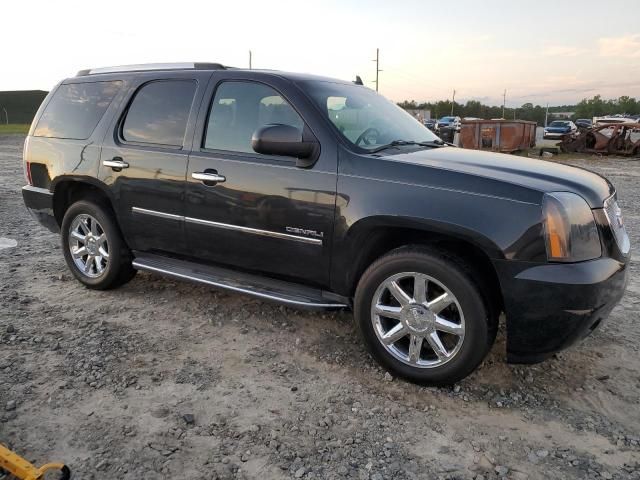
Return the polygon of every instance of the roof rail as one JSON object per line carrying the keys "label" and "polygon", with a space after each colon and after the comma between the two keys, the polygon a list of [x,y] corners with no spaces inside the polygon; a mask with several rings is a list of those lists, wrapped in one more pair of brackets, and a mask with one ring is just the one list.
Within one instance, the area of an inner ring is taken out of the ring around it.
{"label": "roof rail", "polygon": [[158,63],[140,64],[106,67],[81,70],[77,74],[77,76],[84,76],[96,74],[131,72],[162,70],[183,70],[187,69],[198,70],[223,70],[228,68],[220,63],[202,63],[184,62],[182,63]]}

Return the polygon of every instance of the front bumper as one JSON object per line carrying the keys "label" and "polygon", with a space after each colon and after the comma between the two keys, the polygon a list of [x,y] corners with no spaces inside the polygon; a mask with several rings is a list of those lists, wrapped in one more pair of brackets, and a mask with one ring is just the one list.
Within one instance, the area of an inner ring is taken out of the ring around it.
{"label": "front bumper", "polygon": [[36,187],[30,185],[26,185],[22,189],[23,198],[25,205],[33,217],[40,223],[52,232],[57,233],[60,231],[59,226],[55,218],[53,207],[53,193],[44,188]]}
{"label": "front bumper", "polygon": [[545,139],[561,139],[566,136],[570,134],[572,132],[561,132],[563,133],[557,132],[544,132],[543,137]]}
{"label": "front bumper", "polygon": [[507,359],[513,363],[536,363],[567,347],[590,334],[604,321],[623,295],[628,279],[628,259],[623,262],[610,258],[604,258],[572,264],[546,264],[533,266],[524,262],[500,260],[495,263],[502,287],[507,325]]}

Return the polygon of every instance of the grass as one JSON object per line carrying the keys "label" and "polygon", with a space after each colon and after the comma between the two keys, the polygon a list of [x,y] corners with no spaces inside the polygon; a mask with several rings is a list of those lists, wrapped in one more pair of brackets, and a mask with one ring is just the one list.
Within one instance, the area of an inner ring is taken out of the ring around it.
{"label": "grass", "polygon": [[0,124],[0,135],[5,134],[22,134],[26,135],[28,133],[30,126],[29,124]]}

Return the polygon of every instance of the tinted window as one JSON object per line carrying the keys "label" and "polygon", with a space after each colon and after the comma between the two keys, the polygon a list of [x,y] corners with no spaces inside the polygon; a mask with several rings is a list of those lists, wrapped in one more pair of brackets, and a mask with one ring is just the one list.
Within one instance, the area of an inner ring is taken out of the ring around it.
{"label": "tinted window", "polygon": [[176,146],[182,146],[188,119],[197,84],[193,81],[172,80],[170,81],[157,81],[146,84],[137,92],[128,110],[122,129],[122,136],[126,141]]}
{"label": "tinted window", "polygon": [[38,122],[33,136],[76,139],[86,139],[90,136],[105,112],[120,87],[121,82],[117,81],[104,82],[80,83],[61,85],[57,89]]}
{"label": "tinted window", "polygon": [[240,152],[255,153],[251,145],[251,139],[254,132],[257,128],[266,124],[283,124],[290,125],[302,130],[304,124],[301,118],[286,100],[271,88],[262,84],[249,82],[225,82],[218,87],[211,108],[204,145],[206,148]]}

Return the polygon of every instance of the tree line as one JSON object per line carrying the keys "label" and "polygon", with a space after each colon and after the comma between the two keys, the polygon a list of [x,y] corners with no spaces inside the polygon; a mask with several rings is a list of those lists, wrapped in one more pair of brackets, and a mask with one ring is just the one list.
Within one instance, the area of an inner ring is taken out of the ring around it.
{"label": "tree line", "polygon": [[[589,99],[585,98],[575,105],[567,105],[549,106],[549,118],[551,119],[554,113],[561,112],[575,112],[572,120],[579,118],[586,118],[590,119],[595,116],[622,114],[636,115],[640,113],[640,100],[629,96],[622,96],[616,99],[603,99],[599,94]],[[502,118],[503,114],[502,106],[493,106],[485,105],[476,100],[468,100],[465,104],[454,102],[453,107],[453,114],[462,117],[473,117],[486,119],[497,118]],[[535,105],[531,103],[526,103],[519,107],[505,107],[504,112],[504,118],[534,121],[540,125],[544,125],[546,112],[546,106]],[[420,103],[406,100],[397,104],[402,108],[430,110],[432,118],[438,118],[452,114],[452,103],[448,100],[442,100],[435,102],[426,102]]]}
{"label": "tree line", "polygon": [[46,96],[48,92],[36,90],[38,91],[0,91],[0,123],[23,124],[30,124],[40,105]]}

